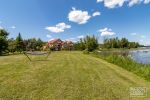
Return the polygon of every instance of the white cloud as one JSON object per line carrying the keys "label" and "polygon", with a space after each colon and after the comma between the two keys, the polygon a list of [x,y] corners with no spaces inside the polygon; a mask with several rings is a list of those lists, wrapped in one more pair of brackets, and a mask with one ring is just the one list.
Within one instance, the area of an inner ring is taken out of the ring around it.
{"label": "white cloud", "polygon": [[132,36],[136,36],[138,34],[136,33],[131,33]]}
{"label": "white cloud", "polygon": [[131,7],[136,4],[139,4],[143,1],[141,0],[130,0],[128,5],[130,6],[128,7]]}
{"label": "white cloud", "polygon": [[58,23],[58,24],[54,26],[46,27],[45,29],[51,32],[58,33],[64,32],[66,28],[67,29],[71,28],[71,26],[66,24],[62,22],[63,23]]}
{"label": "white cloud", "polygon": [[68,15],[69,21],[71,21],[79,24],[83,24],[87,23],[87,22],[91,17],[88,13],[87,11],[77,10],[74,8],[72,8],[72,12],[71,10]]}
{"label": "white cloud", "polygon": [[45,36],[48,38],[52,38],[52,36],[48,34]]}
{"label": "white cloud", "polygon": [[113,32],[112,31],[112,30],[108,28],[103,28],[105,29],[101,29],[97,31],[101,33],[101,36],[111,36],[117,34]]}
{"label": "white cloud", "polygon": [[144,2],[144,4],[146,4],[150,3],[150,0],[97,0],[97,3],[104,2],[104,6],[108,8],[112,8],[121,7],[125,4],[126,1],[128,5],[130,7],[134,5],[139,4],[142,2]]}
{"label": "white cloud", "polygon": [[92,16],[94,17],[97,16],[101,15],[101,13],[97,11],[95,12],[94,12]]}
{"label": "white cloud", "polygon": [[150,0],[144,0],[144,4],[146,4],[150,3]]}
{"label": "white cloud", "polygon": [[97,0],[98,3],[104,1],[102,0]]}
{"label": "white cloud", "polygon": [[16,29],[16,26],[12,26],[9,28]]}
{"label": "white cloud", "polygon": [[104,2],[104,6],[108,8],[114,8],[123,6],[123,5],[126,0],[97,0],[98,4],[100,2]]}
{"label": "white cloud", "polygon": [[84,38],[84,35],[79,35],[81,36],[77,36],[77,38],[82,39],[80,38]]}
{"label": "white cloud", "polygon": [[109,8],[122,7],[125,1],[126,0],[104,0],[104,5]]}

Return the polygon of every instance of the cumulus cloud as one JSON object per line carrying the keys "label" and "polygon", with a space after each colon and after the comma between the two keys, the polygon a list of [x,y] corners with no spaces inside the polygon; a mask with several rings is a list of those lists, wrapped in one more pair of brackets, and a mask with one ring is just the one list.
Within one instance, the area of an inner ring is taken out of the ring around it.
{"label": "cumulus cloud", "polygon": [[88,21],[91,17],[88,13],[87,11],[77,10],[75,8],[71,8],[73,9],[69,12],[68,17],[69,21],[70,21],[80,24],[84,24],[88,22]]}
{"label": "cumulus cloud", "polygon": [[111,36],[117,34],[113,32],[112,31],[112,30],[108,28],[103,28],[105,29],[101,29],[97,31],[101,33],[101,36]]}
{"label": "cumulus cloud", "polygon": [[119,7],[123,6],[123,5],[126,0],[97,0],[98,4],[100,2],[104,2],[104,6],[108,8],[112,8]]}
{"label": "cumulus cloud", "polygon": [[84,35],[79,35],[81,36],[77,36],[77,38],[82,39],[80,38],[84,38]]}
{"label": "cumulus cloud", "polygon": [[101,13],[99,11],[95,11],[97,12],[94,12],[92,16],[94,17],[97,16],[101,15]]}
{"label": "cumulus cloud", "polygon": [[146,4],[150,3],[150,0],[144,0],[144,4]]}
{"label": "cumulus cloud", "polygon": [[131,7],[136,4],[139,4],[143,1],[141,0],[130,0],[128,5],[130,6],[128,7]]}
{"label": "cumulus cloud", "polygon": [[66,24],[62,22],[63,23],[58,23],[58,24],[54,26],[46,27],[45,29],[51,32],[58,33],[64,32],[66,28],[67,29],[71,28],[71,26]]}
{"label": "cumulus cloud", "polygon": [[45,36],[48,38],[52,38],[52,36],[48,34]]}
{"label": "cumulus cloud", "polygon": [[104,2],[104,6],[108,8],[112,8],[121,7],[125,4],[126,1],[129,7],[130,7],[134,5],[139,4],[142,2],[145,4],[146,4],[150,3],[150,0],[97,0],[97,3]]}
{"label": "cumulus cloud", "polygon": [[104,1],[102,0],[97,0],[98,3]]}

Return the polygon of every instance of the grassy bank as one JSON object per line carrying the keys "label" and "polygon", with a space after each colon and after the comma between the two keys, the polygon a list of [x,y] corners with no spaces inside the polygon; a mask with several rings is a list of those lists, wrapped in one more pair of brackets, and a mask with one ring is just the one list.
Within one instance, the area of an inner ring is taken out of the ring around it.
{"label": "grassy bank", "polygon": [[[92,55],[98,57],[107,61],[114,64],[119,66],[138,75],[138,76],[142,77],[147,80],[150,81],[150,65],[142,64],[138,63],[134,61],[129,57],[126,56],[113,54],[105,55],[101,52],[102,53],[97,52],[93,52]],[[124,55],[126,55],[125,53]]]}
{"label": "grassy bank", "polygon": [[[138,76],[115,65],[107,62],[101,59],[94,57],[90,55],[86,55],[81,52],[54,52],[49,56],[48,61],[29,62],[24,55],[16,55],[6,56],[0,57],[0,100],[141,100],[141,99],[145,100],[149,100],[150,96],[150,92],[149,87],[150,87],[150,83],[139,77]],[[147,96],[141,97],[131,97],[129,93],[129,87],[147,87]]]}

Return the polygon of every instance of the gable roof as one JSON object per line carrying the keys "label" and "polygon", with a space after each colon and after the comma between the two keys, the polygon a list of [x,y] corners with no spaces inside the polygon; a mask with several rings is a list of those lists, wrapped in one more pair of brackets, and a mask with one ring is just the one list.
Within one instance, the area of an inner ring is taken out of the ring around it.
{"label": "gable roof", "polygon": [[54,39],[50,41],[49,40],[48,44],[53,44],[57,43],[61,43],[63,42],[59,39]]}

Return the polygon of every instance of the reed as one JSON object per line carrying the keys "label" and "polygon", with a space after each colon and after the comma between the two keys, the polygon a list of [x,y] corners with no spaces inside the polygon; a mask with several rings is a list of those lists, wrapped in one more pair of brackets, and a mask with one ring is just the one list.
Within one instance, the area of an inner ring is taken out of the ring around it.
{"label": "reed", "polygon": [[129,52],[119,52],[119,54],[115,52],[98,52],[96,51],[92,53],[93,56],[98,57],[105,60],[110,63],[112,63],[121,67],[131,72],[132,72],[137,75],[144,78],[145,79],[149,81],[150,81],[150,65],[145,64],[141,64],[136,62],[129,57],[128,55],[127,57],[128,53]]}

